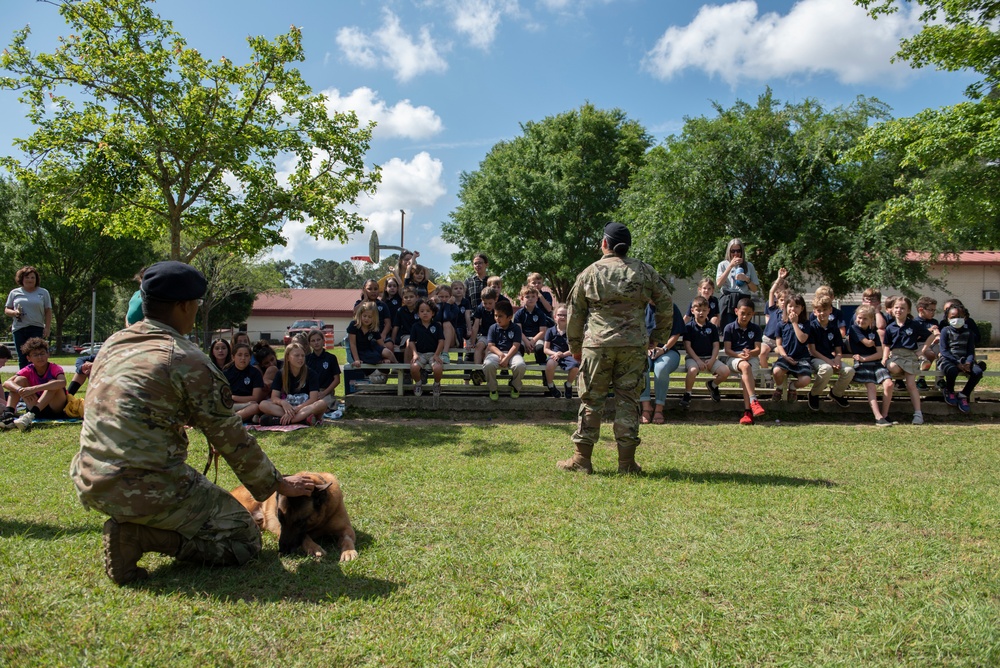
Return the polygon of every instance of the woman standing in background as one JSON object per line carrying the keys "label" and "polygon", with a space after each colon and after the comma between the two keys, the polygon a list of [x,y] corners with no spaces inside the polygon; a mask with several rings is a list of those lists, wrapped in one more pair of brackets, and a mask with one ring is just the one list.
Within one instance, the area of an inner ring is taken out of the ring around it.
{"label": "woman standing in background", "polygon": [[4,314],[13,319],[12,332],[18,358],[18,368],[24,368],[29,362],[20,347],[30,338],[39,337],[47,341],[50,333],[52,313],[51,297],[46,289],[40,287],[40,278],[37,269],[32,266],[24,266],[16,272],[15,280],[19,287],[10,292],[6,301]]}

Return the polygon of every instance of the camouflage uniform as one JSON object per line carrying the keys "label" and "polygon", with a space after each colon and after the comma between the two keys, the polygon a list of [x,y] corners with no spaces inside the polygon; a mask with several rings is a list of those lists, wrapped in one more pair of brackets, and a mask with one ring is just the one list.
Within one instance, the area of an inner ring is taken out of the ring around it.
{"label": "camouflage uniform", "polygon": [[83,505],[111,516],[116,520],[177,532],[182,537],[177,559],[216,564],[243,564],[258,554],[261,548],[260,532],[249,513],[227,492],[185,463],[189,451],[186,424],[201,430],[215,450],[220,453],[257,500],[263,501],[276,491],[281,476],[234,413],[229,383],[197,346],[166,325],[146,319],[110,337],[95,362],[86,398],[80,450],[73,460],[70,472]]}
{"label": "camouflage uniform", "polygon": [[[572,462],[580,458],[587,461],[579,470],[590,469],[590,455],[599,435],[604,406],[609,389],[614,390],[615,412],[614,432],[619,452],[619,471],[638,471],[633,455],[640,441],[638,434],[640,409],[639,396],[644,386],[643,374],[647,373],[647,351],[650,338],[658,342],[667,341],[672,327],[672,304],[667,284],[652,267],[636,259],[617,257],[609,254],[585,269],[578,277],[569,295],[567,334],[570,350],[575,355],[581,355],[579,425],[572,438],[578,451]],[[657,308],[657,328],[648,336],[645,321],[645,307],[651,299]]]}

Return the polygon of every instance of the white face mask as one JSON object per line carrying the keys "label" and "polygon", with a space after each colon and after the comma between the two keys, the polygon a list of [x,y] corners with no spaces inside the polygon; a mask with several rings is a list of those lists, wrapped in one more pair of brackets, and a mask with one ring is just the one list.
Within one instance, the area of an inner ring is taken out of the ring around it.
{"label": "white face mask", "polygon": [[962,329],[965,325],[965,319],[960,317],[952,318],[948,321],[951,326],[956,329]]}

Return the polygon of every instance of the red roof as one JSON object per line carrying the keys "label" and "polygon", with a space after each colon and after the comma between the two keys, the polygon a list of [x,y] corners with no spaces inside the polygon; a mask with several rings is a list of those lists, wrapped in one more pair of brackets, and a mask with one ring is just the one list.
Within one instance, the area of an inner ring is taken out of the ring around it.
{"label": "red roof", "polygon": [[[1000,251],[961,251],[955,255],[943,255],[939,257],[937,264],[945,264],[950,265],[954,264],[977,265],[995,265],[1000,264]],[[925,253],[908,252],[906,258],[907,261],[917,261],[926,259],[929,256]]]}
{"label": "red roof", "polygon": [[335,317],[352,317],[355,303],[360,297],[360,289],[289,289],[273,295],[260,295],[255,301],[251,312],[251,316],[277,316],[297,318],[312,318],[319,319]]}

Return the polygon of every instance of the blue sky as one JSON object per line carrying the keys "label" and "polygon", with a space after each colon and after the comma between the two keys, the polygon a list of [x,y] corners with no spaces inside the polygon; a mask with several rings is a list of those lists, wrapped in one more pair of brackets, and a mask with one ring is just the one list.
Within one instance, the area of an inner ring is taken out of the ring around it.
{"label": "blue sky", "polygon": [[[346,245],[308,238],[300,224],[286,224],[287,247],[274,249],[271,256],[301,263],[321,258],[339,261],[366,252],[369,232],[376,228],[384,244],[400,244],[400,208],[406,211],[405,245],[421,252],[421,262],[444,272],[452,265],[451,248],[440,239],[440,226],[457,204],[460,173],[475,170],[492,145],[520,134],[520,124],[573,109],[588,101],[601,108],[619,107],[644,126],[658,141],[681,130],[684,118],[713,114],[712,101],[728,106],[738,99],[753,101],[769,85],[783,102],[815,98],[829,108],[850,103],[858,95],[875,96],[891,106],[896,117],[959,102],[971,75],[912,70],[904,63],[889,63],[900,38],[917,32],[916,14],[909,8],[875,22],[848,0],[742,0],[709,4],[668,0],[362,0],[355,2],[244,0],[163,0],[155,6],[204,56],[247,60],[246,35],[277,36],[294,24],[302,28],[307,60],[298,67],[315,91],[326,91],[331,107],[354,109],[361,118],[379,121],[368,161],[383,167],[383,181],[377,194],[356,207],[370,221],[367,230]],[[29,0],[5,0],[1,34],[6,45],[14,29],[31,23],[33,50],[50,50],[66,28],[52,5]],[[32,132],[14,93],[0,92],[0,147],[12,154],[11,140]]]}

